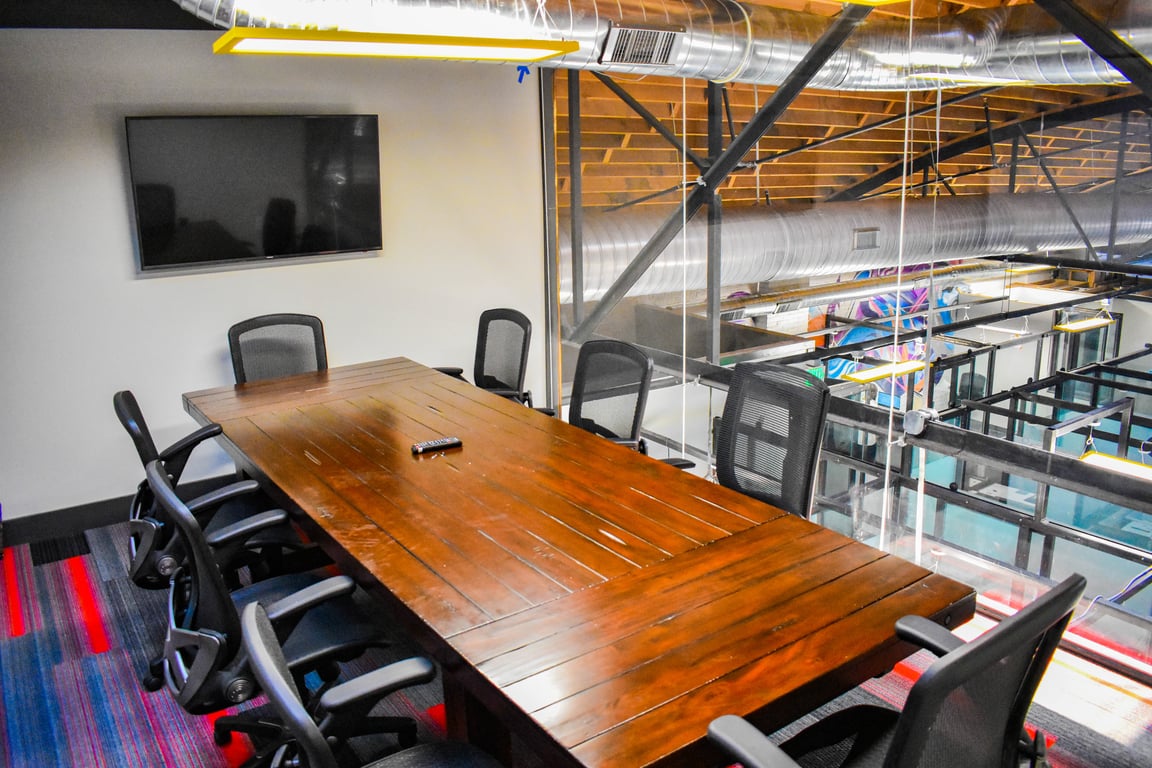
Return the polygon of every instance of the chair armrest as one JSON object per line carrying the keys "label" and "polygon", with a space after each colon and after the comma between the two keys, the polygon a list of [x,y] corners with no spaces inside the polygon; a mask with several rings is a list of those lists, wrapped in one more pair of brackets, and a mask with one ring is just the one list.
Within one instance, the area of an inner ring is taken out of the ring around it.
{"label": "chair armrest", "polygon": [[616,444],[630,448],[642,453],[645,452],[641,450],[642,440],[634,440],[626,438],[605,438]]}
{"label": "chair armrest", "polygon": [[[254,480],[242,480],[212,490],[186,503],[188,509],[199,521],[202,517],[204,512],[217,508],[226,502],[255,492],[259,490],[259,483]],[[207,517],[211,517],[211,513]]]}
{"label": "chair armrest", "polygon": [[441,373],[463,380],[463,368],[459,367],[434,367],[433,369]]}
{"label": "chair armrest", "polygon": [[266,611],[269,619],[274,625],[299,616],[308,610],[336,598],[351,595],[355,589],[355,584],[349,576],[341,575],[325,579],[284,597],[266,606]]}
{"label": "chair armrest", "polygon": [[258,482],[254,480],[240,480],[212,490],[185,503],[190,512],[194,513],[258,491],[260,487]]}
{"label": "chair armrest", "polygon": [[216,437],[222,433],[222,427],[218,424],[213,423],[200,428],[180,439],[164,450],[159,452],[157,458],[161,461],[169,475],[173,478],[173,484],[177,484],[193,449],[206,440]]}
{"label": "chair armrest", "polygon": [[688,459],[677,457],[669,457],[667,458],[658,459],[662,462],[683,470],[691,469],[695,467],[695,463]]}
{"label": "chair armrest", "polygon": [[244,542],[256,533],[281,524],[287,521],[288,517],[284,510],[276,509],[251,515],[236,522],[218,529],[205,536],[207,544],[214,549],[219,549],[229,544],[237,542]]}
{"label": "chair armrest", "polygon": [[741,717],[734,715],[726,715],[712,721],[708,729],[708,737],[746,768],[798,768],[795,762],[760,731]]}
{"label": "chair armrest", "polygon": [[534,410],[543,414],[552,417],[556,417],[557,413],[556,409],[552,408],[544,407],[535,407]]}
{"label": "chair armrest", "polygon": [[351,710],[369,711],[381,699],[394,692],[411,686],[430,682],[435,678],[436,670],[431,661],[421,657],[415,657],[393,663],[332,687],[321,696],[320,703],[321,709],[330,714],[336,715]]}
{"label": "chair armrest", "polygon": [[965,645],[965,641],[943,627],[930,620],[920,616],[910,615],[898,619],[895,626],[897,636],[901,639],[915,644],[930,651],[938,656],[942,656]]}

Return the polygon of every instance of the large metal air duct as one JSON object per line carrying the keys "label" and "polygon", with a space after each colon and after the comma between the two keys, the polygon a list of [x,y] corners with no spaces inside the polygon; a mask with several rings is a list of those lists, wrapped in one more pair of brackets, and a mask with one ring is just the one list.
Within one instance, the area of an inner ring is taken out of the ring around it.
{"label": "large metal air duct", "polygon": [[[683,78],[779,85],[828,26],[827,17],[739,3],[729,0],[698,0],[677,3],[666,0],[637,0],[629,3],[601,0],[337,0],[174,0],[184,9],[217,26],[298,26],[370,31],[395,28],[399,16],[411,17],[442,32],[453,19],[473,29],[477,18],[499,23],[512,34],[545,35],[579,42],[577,51],[541,65],[635,75],[656,74]],[[838,90],[904,90],[979,83],[1106,84],[1126,82],[1120,74],[1037,7],[1029,5],[968,12],[954,16],[908,22],[876,17],[867,19],[813,80],[809,87]],[[1152,52],[1152,4],[1142,0],[1091,0],[1108,26],[1148,57]]]}
{"label": "large metal air duct", "polygon": [[[723,286],[790,278],[840,274],[865,269],[1086,247],[1076,226],[1054,193],[954,197],[939,201],[921,198],[908,200],[901,215],[901,201],[885,199],[821,204],[807,208],[757,207],[724,210],[721,241]],[[665,212],[585,213],[583,232],[584,300],[599,299],[667,217]],[[706,288],[707,216],[697,216],[630,290],[629,295],[647,295]],[[1064,196],[1081,228],[1097,249],[1109,243],[1114,197],[1110,192]],[[1120,195],[1116,219],[1115,245],[1135,244],[1152,239],[1152,194]],[[571,302],[571,246],[566,225],[561,227],[560,251],[561,303]]]}

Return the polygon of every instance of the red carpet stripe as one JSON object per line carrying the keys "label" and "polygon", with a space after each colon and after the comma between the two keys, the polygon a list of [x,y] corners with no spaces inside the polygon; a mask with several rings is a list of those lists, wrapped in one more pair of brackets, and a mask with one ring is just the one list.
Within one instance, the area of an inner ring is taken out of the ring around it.
{"label": "red carpet stripe", "polygon": [[72,584],[73,593],[78,606],[87,638],[90,652],[95,654],[104,653],[110,646],[108,635],[88,571],[82,556],[76,556],[65,561]]}
{"label": "red carpet stripe", "polygon": [[25,634],[26,630],[24,619],[24,614],[17,575],[14,549],[9,548],[5,550],[3,560],[4,590],[8,616],[9,637],[19,637]]}

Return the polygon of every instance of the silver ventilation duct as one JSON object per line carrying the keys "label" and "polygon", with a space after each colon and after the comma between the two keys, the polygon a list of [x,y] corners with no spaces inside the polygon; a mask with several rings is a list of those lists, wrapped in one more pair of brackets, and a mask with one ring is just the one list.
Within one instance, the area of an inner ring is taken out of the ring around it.
{"label": "silver ventilation duct", "polygon": [[[549,36],[579,42],[578,51],[543,63],[547,66],[636,75],[656,74],[683,78],[779,85],[829,24],[826,17],[778,9],[742,5],[732,0],[698,0],[676,3],[665,0],[636,0],[628,4],[601,0],[257,0],[174,0],[185,10],[217,26],[314,27],[369,31],[396,27],[398,17],[413,17],[427,29],[445,29],[445,21],[463,22],[473,31],[478,20],[502,26],[508,36]],[[836,90],[904,90],[956,85],[1018,82],[1055,85],[1124,83],[1125,78],[1037,7],[1030,5],[968,12],[951,17],[915,21],[910,34],[908,22],[874,17],[867,20],[812,81],[809,87]],[[1089,4],[1103,7],[1106,24],[1146,56],[1152,55],[1152,4],[1144,0],[1092,0]]]}
{"label": "silver ventilation duct", "polygon": [[[920,198],[906,201],[902,222],[900,200],[827,203],[801,209],[753,207],[725,210],[721,237],[722,285],[765,282],[776,279],[840,274],[859,270],[942,261],[1085,248],[1085,243],[1055,195],[1040,193],[953,197],[941,202]],[[583,232],[584,300],[599,299],[667,217],[664,212],[585,213]],[[706,288],[707,216],[696,216],[632,288],[628,295],[649,295]],[[1067,195],[1067,201],[1094,248],[1108,244],[1114,196],[1110,193]],[[1152,194],[1120,195],[1114,242],[1119,246],[1152,240]],[[566,227],[562,226],[560,248],[561,303],[571,302],[571,246]]]}

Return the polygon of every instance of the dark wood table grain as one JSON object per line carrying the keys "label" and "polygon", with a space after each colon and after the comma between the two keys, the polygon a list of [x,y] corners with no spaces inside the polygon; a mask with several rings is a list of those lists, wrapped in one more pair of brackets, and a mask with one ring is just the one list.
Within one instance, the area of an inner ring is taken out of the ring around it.
{"label": "dark wood table grain", "polygon": [[[721,760],[704,739],[708,721],[723,713],[740,713],[773,730],[893,665],[912,650],[893,635],[895,619],[914,612],[953,627],[972,616],[976,596],[971,588],[412,362],[397,358],[275,380],[185,394],[185,408],[199,423],[221,423],[226,447],[242,469],[261,480],[352,576],[391,604],[409,631],[442,666],[451,735],[476,741],[507,756],[509,734],[515,733],[549,766],[620,768],[712,765]],[[449,435],[461,437],[463,448],[413,456],[411,443]]]}

